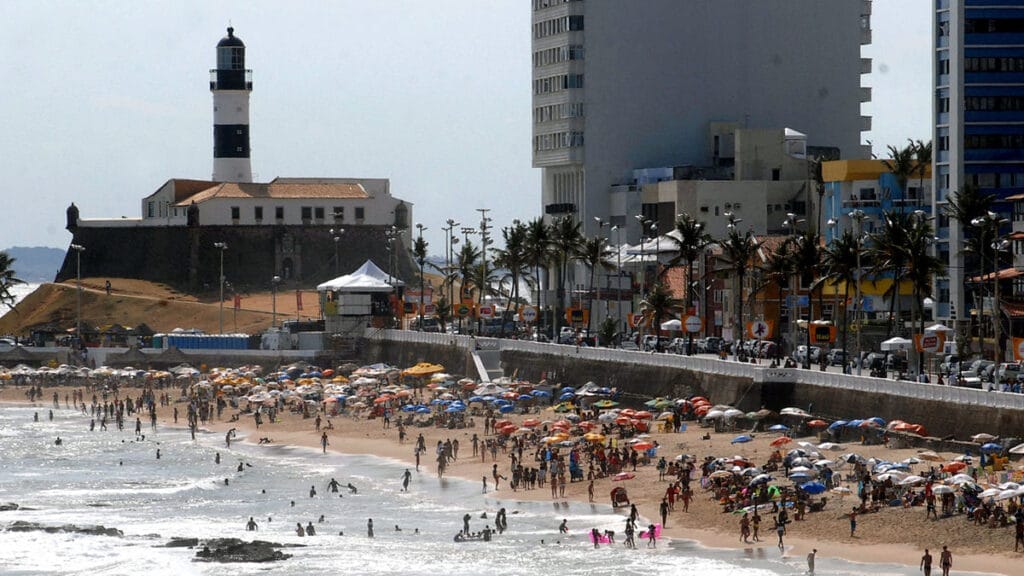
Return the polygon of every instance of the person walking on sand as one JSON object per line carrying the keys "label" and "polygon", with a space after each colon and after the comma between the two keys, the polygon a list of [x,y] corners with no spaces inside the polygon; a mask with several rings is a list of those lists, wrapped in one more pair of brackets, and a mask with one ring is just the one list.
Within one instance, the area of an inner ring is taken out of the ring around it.
{"label": "person walking on sand", "polygon": [[815,572],[815,559],[817,550],[812,548],[812,552],[807,555],[808,574],[813,576]]}
{"label": "person walking on sand", "polygon": [[326,432],[323,432],[320,441],[322,448],[323,453],[325,454],[326,453],[326,449],[329,444],[328,440],[328,436]]}
{"label": "person walking on sand", "polygon": [[315,497],[317,493],[314,486],[311,485],[310,491],[309,492],[309,496],[310,498],[314,498]]}
{"label": "person walking on sand", "polygon": [[669,510],[669,506],[666,498],[663,498],[660,505],[659,504],[659,509],[662,521],[662,526],[663,528],[667,527],[667,517]]}
{"label": "person walking on sand", "polygon": [[920,566],[920,570],[923,572],[924,576],[931,576],[932,564],[933,558],[930,554],[928,549],[925,549],[924,554],[921,559]]}
{"label": "person walking on sand", "polygon": [[784,537],[786,530],[784,523],[778,523],[776,527],[778,538],[778,547],[782,552],[784,549]]}
{"label": "person walking on sand", "polygon": [[740,536],[741,540],[745,543],[749,543],[750,529],[750,522],[748,513],[744,513],[740,521]]}
{"label": "person walking on sand", "polygon": [[949,571],[953,564],[953,560],[951,551],[947,550],[949,549],[944,544],[942,553],[940,555],[940,567],[942,570],[942,576],[949,576]]}
{"label": "person walking on sand", "polygon": [[373,521],[371,517],[369,520],[368,518],[367,529],[368,537],[373,539],[374,535],[373,526]]}
{"label": "person walking on sand", "polygon": [[403,492],[408,492],[408,487],[410,483],[412,475],[410,471],[407,468],[403,474],[402,487]]}
{"label": "person walking on sand", "polygon": [[857,524],[856,520],[857,518],[857,507],[853,507],[849,515],[850,530],[850,534],[851,538],[855,537],[855,533]]}

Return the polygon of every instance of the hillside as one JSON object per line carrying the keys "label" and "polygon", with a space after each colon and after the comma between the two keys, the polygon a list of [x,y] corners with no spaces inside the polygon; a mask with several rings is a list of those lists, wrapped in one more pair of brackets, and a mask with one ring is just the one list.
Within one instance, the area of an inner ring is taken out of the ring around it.
{"label": "hillside", "polygon": [[63,262],[65,255],[65,251],[60,249],[48,247],[12,247],[4,250],[10,257],[16,259],[13,266],[17,277],[27,282],[35,283],[40,282],[49,282],[54,279]]}
{"label": "hillside", "polygon": [[[82,309],[82,322],[88,325],[102,325],[116,323],[126,326],[135,326],[143,322],[158,332],[167,332],[177,328],[197,328],[210,333],[218,332],[220,310],[216,298],[202,298],[178,292],[164,285],[138,280],[111,278],[112,292],[108,296],[104,289],[106,278],[83,278]],[[0,317],[0,334],[27,335],[27,328],[49,323],[68,328],[75,326],[77,303],[75,281],[59,284],[51,283],[43,284],[12,310]],[[257,333],[270,327],[272,320],[272,294],[268,292],[243,295],[240,310],[235,311],[231,300],[224,303],[224,332]],[[277,303],[278,323],[296,316],[296,298],[293,290],[278,292]],[[318,316],[318,301],[315,291],[303,291],[304,317]]]}

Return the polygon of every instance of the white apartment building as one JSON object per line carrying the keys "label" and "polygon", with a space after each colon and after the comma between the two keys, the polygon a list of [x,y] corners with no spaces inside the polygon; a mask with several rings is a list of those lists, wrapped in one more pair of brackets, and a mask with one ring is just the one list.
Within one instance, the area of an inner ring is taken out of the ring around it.
{"label": "white apartment building", "polygon": [[861,144],[861,133],[871,128],[870,118],[861,115],[861,103],[871,100],[870,88],[861,87],[861,75],[870,72],[871,60],[861,57],[861,46],[870,43],[871,0],[713,0],[647,0],[627,2],[616,0],[532,0],[533,166],[542,169],[542,209],[548,218],[572,213],[583,221],[587,235],[598,233],[594,216],[626,228],[631,239],[640,235],[634,218],[611,212],[610,195],[614,186],[630,185],[634,169],[662,166],[711,166],[719,163],[718,142],[708,138],[710,124],[723,122],[750,129],[786,126],[809,136],[808,147],[837,148],[843,158],[868,157],[868,149]]}

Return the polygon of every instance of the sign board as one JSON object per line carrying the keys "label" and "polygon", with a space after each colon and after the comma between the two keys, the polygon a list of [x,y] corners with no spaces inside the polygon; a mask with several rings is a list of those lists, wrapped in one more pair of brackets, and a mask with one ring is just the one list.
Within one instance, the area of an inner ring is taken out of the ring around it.
{"label": "sign board", "polygon": [[414,302],[403,302],[403,310],[405,314],[413,314],[416,312],[417,306]]}
{"label": "sign board", "polygon": [[698,316],[694,315],[689,315],[684,318],[683,325],[686,332],[691,333],[696,333],[701,331],[703,327],[703,323],[702,319]]}
{"label": "sign board", "polygon": [[1014,360],[1019,361],[1024,360],[1024,338],[1019,338],[1015,337],[1011,340],[1013,341],[1013,346]]}
{"label": "sign board", "polygon": [[945,334],[940,332],[926,332],[923,334],[914,334],[914,338],[915,348],[917,352],[935,353],[941,350],[945,343]]}
{"label": "sign board", "polygon": [[827,325],[817,325],[811,324],[810,328],[811,332],[811,339],[814,344],[828,344],[835,341],[837,331],[835,326]]}
{"label": "sign board", "polygon": [[432,304],[424,304],[423,309],[423,314],[426,316],[432,316],[436,314],[436,305]]}
{"label": "sign board", "polygon": [[752,321],[747,323],[747,336],[754,339],[766,339],[772,337],[772,327],[770,323],[765,321]]}
{"label": "sign board", "polygon": [[634,313],[629,315],[629,325],[634,328],[646,326],[647,322],[646,322],[643,314],[639,313]]}
{"label": "sign board", "polygon": [[477,312],[478,317],[486,319],[491,319],[494,315],[494,310],[493,306],[489,305],[482,305],[478,307]]}
{"label": "sign board", "polygon": [[521,320],[527,323],[532,323],[536,321],[538,315],[536,307],[530,306],[523,306],[520,312],[520,316]]}
{"label": "sign board", "polygon": [[589,318],[589,311],[581,308],[577,308],[573,307],[566,310],[566,314],[565,315],[566,321],[572,324],[587,323]]}
{"label": "sign board", "polygon": [[786,307],[791,308],[803,308],[809,306],[809,297],[806,295],[791,295],[786,297]]}
{"label": "sign board", "polygon": [[461,318],[468,317],[472,312],[472,307],[466,304],[458,304],[455,309],[456,314]]}

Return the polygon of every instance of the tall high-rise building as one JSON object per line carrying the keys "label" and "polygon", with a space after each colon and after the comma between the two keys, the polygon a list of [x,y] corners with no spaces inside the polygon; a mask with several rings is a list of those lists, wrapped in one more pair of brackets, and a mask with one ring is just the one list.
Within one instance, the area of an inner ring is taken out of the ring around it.
{"label": "tall high-rise building", "polygon": [[948,263],[947,276],[936,281],[936,318],[948,320],[967,320],[970,308],[980,308],[980,302],[967,302],[965,274],[977,274],[977,270],[965,270],[963,248],[964,230],[960,222],[946,218],[944,212],[949,200],[968,187],[974,186],[980,193],[996,195],[995,210],[1009,221],[1012,207],[1006,197],[1024,192],[1024,0],[935,0],[933,30],[935,53],[933,72],[935,90],[933,147],[935,210],[938,217],[938,255]]}
{"label": "tall high-rise building", "polygon": [[870,72],[871,60],[861,57],[861,47],[871,42],[871,0],[648,0],[625,2],[618,0],[532,0],[533,166],[542,169],[542,209],[549,218],[572,213],[585,223],[587,234],[597,233],[595,216],[620,226],[636,226],[632,216],[610,206],[611,187],[630,183],[633,170],[659,167],[720,165],[720,141],[712,135],[712,124],[748,128],[790,128],[807,135],[807,146],[837,148],[843,158],[865,158],[869,151],[861,143],[861,133],[871,128],[870,118],[861,114],[861,104],[871,100],[871,89],[861,85],[861,75]]}

